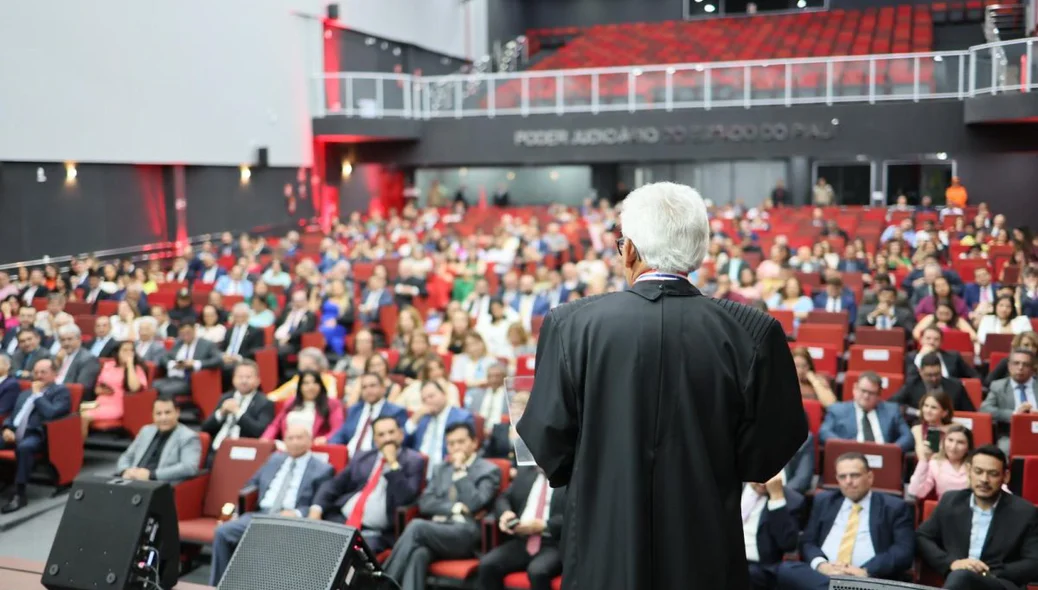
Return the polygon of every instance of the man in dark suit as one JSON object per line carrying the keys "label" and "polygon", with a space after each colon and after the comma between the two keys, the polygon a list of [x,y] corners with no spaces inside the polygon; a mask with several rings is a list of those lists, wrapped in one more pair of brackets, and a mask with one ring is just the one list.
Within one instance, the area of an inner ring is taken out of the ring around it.
{"label": "man in dark suit", "polygon": [[316,316],[310,311],[306,291],[298,290],[292,293],[290,302],[277,322],[274,334],[275,342],[278,348],[280,364],[282,368],[289,366],[288,357],[297,354],[301,348],[301,339],[303,334],[313,332],[317,326]]}
{"label": "man in dark suit", "polygon": [[906,453],[914,449],[914,438],[897,405],[893,403],[881,401],[880,397],[882,389],[880,377],[872,371],[863,372],[853,387],[854,401],[835,403],[828,408],[819,432],[819,442],[823,445],[830,439],[855,440],[862,442],[891,443],[899,445]]}
{"label": "man in dark suit", "polygon": [[[293,518],[300,518],[306,515],[316,496],[317,490],[332,477],[334,470],[329,464],[311,454],[312,439],[308,428],[302,425],[295,424],[287,427],[283,439],[286,451],[273,454],[246,483],[246,490],[257,490],[258,508],[261,513]],[[236,548],[252,519],[252,513],[245,513],[219,525],[214,534],[212,564],[209,584],[217,587]]]}
{"label": "man in dark suit", "polygon": [[359,317],[362,323],[367,327],[378,326],[380,318],[380,309],[393,304],[393,294],[386,287],[384,278],[374,274],[368,281],[367,288],[363,291],[360,304],[358,307]]}
{"label": "man in dark suit", "polygon": [[904,405],[908,416],[915,416],[918,412],[919,404],[926,393],[932,391],[943,391],[951,400],[956,411],[977,411],[973,403],[960,380],[953,378],[943,377],[941,361],[938,352],[929,352],[921,358],[917,374],[908,378],[903,387],[888,401]]}
{"label": "man in dark suit", "polygon": [[[782,324],[762,311],[706,297],[686,278],[703,262],[710,238],[705,202],[692,188],[667,182],[645,185],[627,196],[621,215],[622,237],[618,239],[619,265],[630,288],[558,306],[545,317],[538,341],[536,377],[526,410],[516,426],[519,435],[555,487],[565,485],[574,498],[568,506],[564,562],[566,588],[681,588],[692,582],[703,588],[744,588],[749,585],[744,543],[729,531],[738,518],[738,502],[742,481],[765,481],[781,470],[801,445],[808,431],[796,371]],[[694,511],[695,528],[667,515]],[[692,361],[684,351],[697,350]]]}
{"label": "man in dark suit", "polygon": [[57,382],[64,384],[76,383],[83,386],[84,398],[88,400],[94,399],[94,390],[101,368],[98,359],[82,346],[81,330],[74,323],[60,327],[56,335],[60,343],[60,348],[54,360],[57,371]]}
{"label": "man in dark suit", "polygon": [[195,371],[219,367],[222,360],[216,345],[206,340],[197,337],[195,325],[189,323],[180,326],[178,340],[164,358],[162,363],[166,368],[166,377],[156,379],[153,386],[161,396],[173,399],[190,395],[190,375]]}
{"label": "man in dark suit", "polygon": [[910,335],[915,325],[915,319],[911,310],[905,307],[897,305],[897,290],[892,286],[883,286],[878,290],[875,303],[865,303],[858,309],[857,325],[873,327],[881,329],[891,329],[900,328]]}
{"label": "man in dark suit", "polygon": [[166,353],[165,344],[157,336],[158,328],[159,324],[157,319],[151,316],[146,316],[139,319],[137,327],[138,334],[138,338],[135,344],[135,352],[140,359],[157,365],[161,363],[162,359]]}
{"label": "man in dark suit", "polygon": [[819,311],[836,312],[847,311],[851,326],[857,318],[857,309],[853,293],[845,291],[842,278],[837,275],[827,277],[825,290],[816,294],[813,298],[814,308]]}
{"label": "man in dark suit", "polygon": [[29,306],[33,306],[33,300],[37,298],[45,298],[49,295],[49,290],[44,283],[44,275],[42,270],[38,269],[33,269],[30,273],[28,286],[20,293],[19,297],[23,305]]}
{"label": "man in dark suit", "polygon": [[15,377],[19,379],[31,379],[33,372],[33,367],[38,360],[51,357],[48,350],[42,346],[39,333],[34,330],[23,330],[17,335],[18,346],[11,358]]}
{"label": "man in dark suit", "polygon": [[755,590],[767,590],[774,588],[776,571],[785,554],[796,549],[799,533],[800,512],[804,502],[803,496],[794,490],[783,486],[783,479],[780,475],[769,480],[766,484],[748,483],[744,485],[741,503],[742,513],[743,536],[745,540],[751,587]]}
{"label": "man in dark suit", "polygon": [[20,308],[18,315],[19,320],[18,325],[6,331],[0,344],[0,348],[10,356],[14,355],[18,347],[18,334],[24,331],[32,331],[37,333],[42,343],[46,339],[42,331],[35,327],[36,310],[32,306]]}
{"label": "man in dark suit", "polygon": [[348,408],[346,417],[341,427],[329,438],[328,443],[346,445],[351,458],[362,452],[377,448],[371,434],[375,420],[384,417],[393,418],[402,429],[408,418],[406,409],[385,400],[386,389],[378,375],[371,373],[365,373],[359,377],[360,393],[360,400]]}
{"label": "man in dark suit", "polygon": [[0,509],[0,513],[6,514],[21,509],[27,504],[26,487],[33,468],[36,455],[46,448],[46,434],[45,423],[68,415],[71,410],[71,395],[67,388],[55,382],[57,376],[53,362],[48,358],[37,360],[33,368],[33,381],[30,389],[20,393],[11,414],[4,421],[2,429],[2,448],[14,448],[16,460],[16,491],[10,502]]}
{"label": "man in dark suit", "polygon": [[95,318],[94,333],[94,337],[86,344],[90,353],[99,359],[113,357],[118,346],[118,342],[111,334],[111,319],[107,316],[99,316]]}
{"label": "man in dark suit", "polygon": [[377,553],[392,546],[396,508],[415,503],[425,477],[425,460],[419,453],[403,446],[403,432],[398,422],[391,416],[381,416],[374,420],[369,437],[373,440],[375,448],[361,452],[354,456],[346,469],[321,486],[309,511],[309,518],[345,523],[358,529],[370,548]]}
{"label": "man in dark suit", "polygon": [[467,423],[475,430],[475,422],[473,416],[468,410],[447,406],[447,395],[436,381],[428,381],[422,384],[421,391],[422,404],[414,411],[404,426],[406,435],[405,446],[421,452],[428,457],[427,476],[431,478],[436,472],[437,466],[449,457],[447,435],[455,424]]}
{"label": "man in dark suit", "polygon": [[415,271],[413,262],[409,258],[405,258],[400,261],[398,268],[398,276],[393,286],[393,293],[395,302],[399,309],[414,305],[414,299],[420,297],[427,297],[428,295],[426,279]]}
{"label": "man in dark suit", "polygon": [[202,424],[201,429],[211,436],[212,457],[225,439],[248,438],[259,439],[274,418],[276,405],[258,390],[260,380],[258,367],[255,362],[246,359],[236,366],[232,380],[234,390],[226,393],[218,400],[217,409]]}
{"label": "man in dark suit", "polygon": [[717,271],[718,275],[727,275],[734,285],[739,286],[739,276],[744,268],[750,268],[749,264],[742,258],[742,247],[734,244],[729,250],[729,258]]}
{"label": "man in dark suit", "polygon": [[99,272],[95,270],[91,270],[89,274],[85,285],[79,288],[79,296],[80,300],[91,305],[91,312],[96,314],[97,304],[99,301],[111,299],[111,295],[101,288],[102,278]]}
{"label": "man in dark suit", "polygon": [[1009,466],[1005,453],[991,445],[978,448],[970,454],[967,466],[970,476],[970,489],[946,492],[931,516],[917,530],[918,552],[925,564],[945,578],[944,588],[959,590],[1018,590],[1038,579],[1038,509],[1029,501],[1002,491],[1002,486],[1009,481]]}
{"label": "man in dark suit", "polygon": [[553,489],[542,471],[535,467],[521,467],[508,488],[496,500],[495,513],[498,529],[507,536],[499,545],[481,558],[478,570],[478,587],[482,590],[504,590],[504,577],[513,572],[526,571],[532,590],[550,590],[553,579],[562,573],[562,559],[557,540],[549,531],[563,522],[566,502],[566,486]]}
{"label": "man in dark suit", "polygon": [[812,432],[808,432],[807,437],[794,456],[783,470],[784,485],[790,489],[802,494],[808,491],[813,483],[815,460],[815,438]]}
{"label": "man in dark suit", "polygon": [[222,343],[223,374],[225,386],[229,383],[236,365],[246,359],[254,359],[256,351],[264,347],[264,331],[249,325],[250,311],[248,304],[241,302],[234,305],[231,312],[231,324]]}
{"label": "man in dark suit", "polygon": [[985,303],[991,306],[989,311],[985,311],[985,313],[993,313],[993,307],[1000,287],[997,283],[993,283],[990,271],[987,267],[979,267],[974,270],[974,282],[966,284],[963,291],[963,301],[972,313],[981,303]]}
{"label": "man in dark suit", "polygon": [[828,590],[831,575],[896,579],[911,567],[915,548],[912,508],[900,498],[871,491],[874,476],[863,454],[847,452],[836,459],[836,473],[840,491],[825,491],[815,496],[809,521],[801,537],[800,550],[802,562],[784,562],[778,567],[778,588],[794,590]]}
{"label": "man in dark suit", "polygon": [[519,314],[523,325],[527,332],[531,330],[533,318],[545,316],[551,309],[550,302],[544,294],[535,293],[535,280],[533,276],[524,274],[519,279],[517,294],[509,305]]}
{"label": "man in dark suit", "polygon": [[909,379],[918,373],[918,368],[923,357],[930,352],[937,352],[941,365],[941,372],[944,377],[959,379],[972,378],[979,378],[979,373],[964,360],[961,354],[956,351],[942,350],[943,334],[939,328],[933,326],[925,328],[919,342],[919,351],[906,357],[905,378]]}
{"label": "man in dark suit", "polygon": [[471,424],[459,423],[449,427],[446,435],[449,461],[440,464],[418,502],[419,515],[423,518],[411,521],[397,542],[389,559],[384,565],[385,574],[397,582],[403,590],[424,590],[428,566],[432,561],[440,559],[460,559],[473,557],[480,540],[480,522],[476,517],[491,507],[500,485],[501,473],[497,465],[476,456],[478,446],[475,431]]}
{"label": "man in dark suit", "polygon": [[0,352],[0,417],[5,417],[10,414],[20,393],[20,385],[18,381],[11,373],[11,359],[5,354]]}

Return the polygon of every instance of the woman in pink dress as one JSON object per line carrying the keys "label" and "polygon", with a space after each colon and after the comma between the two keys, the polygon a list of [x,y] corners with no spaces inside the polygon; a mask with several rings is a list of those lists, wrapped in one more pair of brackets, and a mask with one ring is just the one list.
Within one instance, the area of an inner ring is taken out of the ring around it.
{"label": "woman in pink dress", "polygon": [[104,362],[95,387],[96,406],[81,409],[82,428],[84,440],[88,433],[91,422],[117,420],[123,417],[123,398],[126,393],[135,393],[145,389],[147,380],[142,361],[136,355],[134,343],[130,341],[123,341],[118,346],[114,362]]}

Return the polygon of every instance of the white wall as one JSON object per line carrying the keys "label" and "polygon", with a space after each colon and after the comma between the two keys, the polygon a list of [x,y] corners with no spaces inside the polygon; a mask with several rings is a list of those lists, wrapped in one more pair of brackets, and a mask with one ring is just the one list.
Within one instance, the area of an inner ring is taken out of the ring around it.
{"label": "white wall", "polygon": [[[271,166],[309,165],[312,158],[311,129],[308,96],[309,74],[320,68],[320,24],[291,15],[292,10],[319,14],[323,9],[321,0],[52,0],[2,0],[0,8],[0,161],[48,161],[164,163],[236,165],[253,161],[256,147],[268,146]],[[306,65],[308,52],[315,65]]]}
{"label": "white wall", "polygon": [[487,34],[487,0],[341,0],[339,18],[349,28],[376,36],[418,46],[439,53],[471,60],[477,59],[488,53]]}

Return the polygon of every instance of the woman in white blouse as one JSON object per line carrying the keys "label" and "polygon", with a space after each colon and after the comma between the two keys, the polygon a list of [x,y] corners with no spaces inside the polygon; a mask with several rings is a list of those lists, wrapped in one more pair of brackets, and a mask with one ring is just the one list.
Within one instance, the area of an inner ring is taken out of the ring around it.
{"label": "woman in white blouse", "polygon": [[1018,315],[1013,297],[1007,296],[997,297],[994,307],[994,313],[983,316],[978,326],[978,340],[981,344],[985,343],[987,334],[1018,334],[1032,330],[1029,317]]}
{"label": "woman in white blouse", "polygon": [[197,330],[197,336],[218,345],[222,343],[226,337],[226,327],[220,323],[219,313],[216,307],[210,304],[208,304],[203,307]]}
{"label": "woman in white blouse", "polygon": [[476,330],[482,336],[491,355],[498,357],[507,357],[512,348],[507,335],[509,327],[513,324],[522,321],[516,311],[498,299],[493,299],[489,305],[489,313],[481,318]]}
{"label": "woman in white blouse", "polygon": [[112,338],[119,341],[130,340],[136,340],[135,320],[140,316],[139,311],[130,303],[124,300],[119,302],[116,314],[110,317],[111,333]]}
{"label": "woman in white blouse", "polygon": [[453,356],[450,381],[464,383],[469,388],[482,387],[486,385],[489,367],[497,362],[496,358],[488,354],[487,346],[482,336],[474,332],[467,335],[464,353]]}

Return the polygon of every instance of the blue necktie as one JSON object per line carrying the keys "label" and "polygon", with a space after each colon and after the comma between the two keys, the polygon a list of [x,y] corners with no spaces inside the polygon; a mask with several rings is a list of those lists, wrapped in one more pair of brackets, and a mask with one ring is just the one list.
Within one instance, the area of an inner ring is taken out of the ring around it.
{"label": "blue necktie", "polygon": [[1018,384],[1017,389],[1019,394],[1020,404],[1027,403],[1026,384]]}

